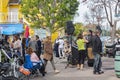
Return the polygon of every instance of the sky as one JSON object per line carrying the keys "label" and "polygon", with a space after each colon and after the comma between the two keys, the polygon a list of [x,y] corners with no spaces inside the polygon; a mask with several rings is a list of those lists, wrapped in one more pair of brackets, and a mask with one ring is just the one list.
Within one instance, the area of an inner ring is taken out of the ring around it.
{"label": "sky", "polygon": [[[80,4],[78,8],[77,14],[78,12],[79,14],[80,15],[76,15],[74,18],[74,21],[75,23],[80,22],[84,23],[84,15],[88,10],[87,5],[83,4]],[[79,0],[79,1],[80,1],[81,0]]]}
{"label": "sky", "polygon": [[[84,24],[85,22],[84,16],[86,13],[87,12],[90,10],[87,8],[87,4],[83,3],[79,5],[77,13],[80,15],[76,15],[74,18],[73,22],[76,23],[80,22]],[[109,25],[106,20],[103,24],[104,29],[110,29]],[[118,22],[117,29],[120,28],[120,25],[119,27],[120,23],[120,22]],[[118,18],[116,19],[120,19],[120,17]],[[81,2],[81,0],[78,1]],[[104,27],[105,26],[107,27]]]}

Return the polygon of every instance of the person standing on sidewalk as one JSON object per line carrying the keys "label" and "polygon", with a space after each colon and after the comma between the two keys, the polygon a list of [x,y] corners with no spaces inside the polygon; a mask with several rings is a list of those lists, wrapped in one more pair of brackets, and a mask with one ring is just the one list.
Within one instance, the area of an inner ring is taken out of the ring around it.
{"label": "person standing on sidewalk", "polygon": [[59,38],[59,40],[57,41],[59,45],[58,49],[59,53],[59,58],[62,59],[60,58],[65,58],[64,49],[64,42],[63,38]]}
{"label": "person standing on sidewalk", "polygon": [[15,35],[14,38],[15,42],[14,40],[13,47],[16,51],[17,49],[17,54],[18,56],[22,56],[22,48],[21,41],[17,35]]}
{"label": "person standing on sidewalk", "polygon": [[99,36],[100,36],[100,32],[99,31],[95,31],[95,34],[92,39],[92,49],[94,56],[94,67],[93,74],[97,74],[95,73],[102,74],[104,72],[102,71],[101,70],[102,64],[101,57],[100,53],[102,52],[102,43]]}
{"label": "person standing on sidewalk", "polygon": [[78,47],[79,55],[78,53],[78,58],[77,69],[81,69],[82,70],[84,65],[85,55],[85,49],[86,51],[85,47],[85,43],[88,42],[85,38],[84,39],[82,34],[79,34],[76,42]]}
{"label": "person standing on sidewalk", "polygon": [[94,59],[93,53],[92,50],[92,39],[93,35],[92,34],[92,30],[89,30],[88,32],[88,36],[87,37],[88,43],[86,44],[88,56],[88,59]]}
{"label": "person standing on sidewalk", "polygon": [[22,52],[24,60],[25,62],[25,57],[26,45],[26,38],[22,38],[22,44],[21,42],[22,48]]}
{"label": "person standing on sidewalk", "polygon": [[36,39],[38,47],[37,54],[37,56],[40,58],[42,46],[41,48],[41,40],[40,40],[38,35],[36,35]]}
{"label": "person standing on sidewalk", "polygon": [[57,38],[54,43],[54,53],[57,58],[59,58],[59,50],[58,52],[59,43],[58,42],[59,38]]}
{"label": "person standing on sidewalk", "polygon": [[53,58],[53,50],[52,46],[51,37],[49,36],[48,35],[43,43],[44,45],[44,51],[43,56],[45,67],[46,69],[47,62],[50,61],[54,70],[55,73],[59,73],[60,72],[56,69],[55,64]]}
{"label": "person standing on sidewalk", "polygon": [[32,36],[30,41],[29,42],[28,46],[29,48],[30,46],[37,55],[38,47],[37,43],[35,37],[35,36]]}

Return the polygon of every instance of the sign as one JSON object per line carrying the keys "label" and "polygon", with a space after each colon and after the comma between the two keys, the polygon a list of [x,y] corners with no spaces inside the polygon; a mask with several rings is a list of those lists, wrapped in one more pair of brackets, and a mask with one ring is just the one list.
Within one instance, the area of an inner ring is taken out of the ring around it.
{"label": "sign", "polygon": [[41,38],[39,39],[43,39],[46,38],[47,34],[48,33],[46,29],[41,28],[39,29],[35,29],[35,35],[37,35]]}
{"label": "sign", "polygon": [[9,35],[11,35],[21,33],[24,31],[23,26],[23,24],[0,24],[0,34]]}

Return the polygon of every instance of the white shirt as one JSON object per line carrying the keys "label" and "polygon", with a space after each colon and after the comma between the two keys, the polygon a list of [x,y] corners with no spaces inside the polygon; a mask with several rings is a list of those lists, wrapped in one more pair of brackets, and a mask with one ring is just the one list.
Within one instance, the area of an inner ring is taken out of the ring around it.
{"label": "white shirt", "polygon": [[59,39],[58,43],[59,41],[59,48],[64,48],[64,40],[63,39]]}
{"label": "white shirt", "polygon": [[21,48],[22,50],[21,46],[22,48],[21,42],[22,41],[18,40],[14,42],[14,46],[15,50],[17,48],[19,48],[19,51],[22,52]]}

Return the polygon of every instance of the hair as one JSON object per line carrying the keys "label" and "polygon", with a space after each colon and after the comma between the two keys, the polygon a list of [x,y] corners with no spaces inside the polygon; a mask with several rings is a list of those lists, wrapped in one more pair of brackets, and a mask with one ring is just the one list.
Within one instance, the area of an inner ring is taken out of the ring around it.
{"label": "hair", "polygon": [[33,53],[33,49],[30,47],[28,47],[27,51],[28,52],[26,53],[31,55]]}
{"label": "hair", "polygon": [[39,39],[39,37],[40,36],[36,35],[36,38]]}
{"label": "hair", "polygon": [[26,42],[26,38],[22,38],[22,43],[25,48]]}
{"label": "hair", "polygon": [[101,33],[97,30],[94,32],[95,34],[96,35]]}
{"label": "hair", "polygon": [[14,36],[16,41],[17,40],[20,38],[16,35]]}
{"label": "hair", "polygon": [[77,38],[78,39],[83,39],[83,37],[82,33],[80,33]]}
{"label": "hair", "polygon": [[92,36],[93,31],[91,30],[89,30],[89,31]]}
{"label": "hair", "polygon": [[47,40],[51,40],[51,36],[47,36],[46,38]]}
{"label": "hair", "polygon": [[10,38],[9,37],[8,35],[5,35],[5,39],[6,41]]}

